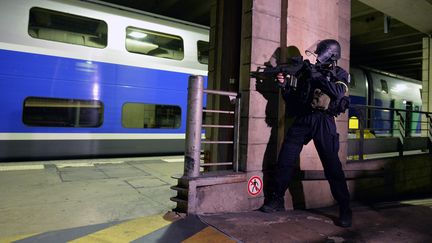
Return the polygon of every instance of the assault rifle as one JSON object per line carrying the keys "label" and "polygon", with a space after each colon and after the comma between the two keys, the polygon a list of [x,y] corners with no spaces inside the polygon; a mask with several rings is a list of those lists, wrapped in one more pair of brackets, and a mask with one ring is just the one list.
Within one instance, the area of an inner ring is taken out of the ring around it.
{"label": "assault rifle", "polygon": [[282,86],[288,86],[294,90],[298,88],[297,78],[301,73],[301,71],[305,66],[309,68],[313,64],[310,64],[309,60],[303,60],[303,56],[299,56],[290,58],[288,63],[284,64],[280,64],[274,67],[270,65],[262,66],[258,67],[257,70],[250,73],[252,77],[256,78],[258,80],[263,80],[271,78],[276,78],[277,74],[282,73],[285,77],[285,82]]}

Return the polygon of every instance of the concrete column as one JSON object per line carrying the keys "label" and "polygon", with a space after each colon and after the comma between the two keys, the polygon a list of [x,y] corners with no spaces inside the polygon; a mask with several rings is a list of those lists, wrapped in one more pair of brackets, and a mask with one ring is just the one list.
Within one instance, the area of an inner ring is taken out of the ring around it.
{"label": "concrete column", "polygon": [[423,50],[422,73],[422,82],[423,80],[422,89],[422,103],[423,111],[431,112],[432,110],[432,84],[431,86],[432,78],[432,39],[429,37],[425,37],[427,38],[423,38]]}
{"label": "concrete column", "polygon": [[[424,37],[423,40],[423,44],[422,53],[423,51],[422,60],[422,110],[428,112],[432,112],[432,84],[431,86],[432,80],[432,37]],[[427,136],[428,131],[428,127],[427,118],[424,116],[422,116],[422,136]]]}
{"label": "concrete column", "polygon": [[[270,59],[280,45],[281,37],[281,18],[281,0],[244,0],[243,8],[241,61],[240,84],[239,88],[244,99],[242,114],[242,124],[241,157],[245,171],[251,174],[256,174],[273,166],[277,158],[278,141],[282,141],[278,132],[284,121],[284,112],[278,112],[278,108],[281,101],[278,89],[270,83],[259,83],[254,79],[249,78],[249,72],[256,70],[257,66],[262,65]],[[342,57],[338,64],[348,71],[349,67],[350,19],[350,0],[288,0],[287,45],[297,47],[303,55],[305,50],[317,40],[331,38],[336,39],[342,44]],[[302,182],[306,207],[317,207],[333,204],[327,181]],[[302,170],[322,170],[322,166],[312,142],[303,148],[300,159]],[[346,163],[347,141],[347,115],[342,115],[336,119],[341,142],[340,156],[344,165]],[[286,201],[290,201],[290,196],[287,192]]]}
{"label": "concrete column", "polygon": [[[238,92],[240,48],[241,10],[241,1],[219,0],[213,0],[211,6],[210,35],[210,45],[208,85],[209,89]],[[220,145],[211,145],[211,148],[205,148],[211,153],[206,155],[210,162],[221,162],[232,161],[232,146]],[[220,110],[233,110],[233,106],[227,97],[223,97],[208,95],[207,104],[208,108]],[[234,132],[226,129],[212,129],[207,132],[206,136],[213,140],[231,140]],[[234,120],[234,116],[207,114],[206,122],[210,124],[232,124]]]}
{"label": "concrete column", "polygon": [[[278,112],[278,91],[275,86],[267,83],[260,83],[255,80],[250,78],[250,71],[255,71],[257,67],[268,61],[279,46],[280,38],[280,22],[281,4],[280,0],[244,0],[243,5],[241,43],[241,58],[240,81],[239,88],[243,101],[241,114],[240,143],[240,154],[241,168],[248,174],[247,178],[253,175],[263,176],[262,171],[268,169],[276,160],[277,154]],[[264,193],[253,197],[249,197],[250,204],[258,207],[263,204]],[[264,176],[264,187],[268,179]]]}
{"label": "concrete column", "polygon": [[[242,102],[240,136],[240,173],[208,173],[208,176],[180,180],[179,185],[188,188],[188,201],[187,205],[189,213],[212,213],[245,211],[257,209],[263,204],[264,193],[251,193],[248,181],[257,176],[264,178],[264,186],[272,176],[269,172],[276,162],[278,153],[278,147],[283,138],[286,121],[282,102],[277,86],[273,81],[259,82],[250,77],[250,72],[275,57],[281,44],[292,47],[278,53],[290,55],[292,50],[302,53],[317,40],[331,38],[339,40],[342,47],[342,58],[339,63],[345,69],[349,70],[350,0],[244,0],[240,1],[220,0],[213,0],[211,9],[210,50],[208,88],[241,92]],[[327,181],[309,181],[301,183],[299,191],[293,193],[295,201],[300,198],[305,207],[311,208],[334,204]],[[306,146],[301,154],[301,170],[323,170],[312,142]],[[345,163],[347,144],[347,115],[342,115],[336,119],[341,141],[340,159]],[[225,104],[222,100],[208,96],[207,106],[212,109],[223,109]],[[217,160],[230,152],[220,148],[211,148],[210,160]],[[218,140],[228,135],[219,130],[205,135]],[[287,208],[292,207],[291,194],[286,193]],[[280,16],[287,16],[284,22]],[[206,119],[218,119],[210,116]],[[280,34],[286,32],[286,37]],[[178,200],[184,204],[184,199]]]}

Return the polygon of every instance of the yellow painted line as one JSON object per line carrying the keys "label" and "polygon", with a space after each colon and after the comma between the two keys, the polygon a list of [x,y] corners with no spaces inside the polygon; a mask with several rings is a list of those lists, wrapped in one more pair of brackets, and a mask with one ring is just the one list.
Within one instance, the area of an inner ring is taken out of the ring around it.
{"label": "yellow painted line", "polygon": [[126,162],[123,160],[107,160],[105,161],[94,161],[93,164],[99,164],[97,165],[104,164],[102,165],[109,164],[122,164]]}
{"label": "yellow painted line", "polygon": [[157,215],[153,216],[145,217],[128,221],[88,235],[74,240],[69,242],[74,243],[88,243],[117,242],[115,243],[130,242],[144,236],[171,223],[170,221],[163,219],[163,215]]}
{"label": "yellow painted line", "polygon": [[0,171],[11,171],[28,170],[39,170],[44,169],[44,165],[2,165],[4,166],[0,166]]}
{"label": "yellow painted line", "polygon": [[237,242],[222,233],[218,231],[212,227],[207,227],[202,230],[194,235],[183,241],[181,242],[184,243],[234,243]]}
{"label": "yellow painted line", "polygon": [[169,158],[161,159],[164,161],[170,163],[184,162],[184,157],[180,157],[182,158]]}
{"label": "yellow painted line", "polygon": [[0,243],[10,243],[16,241],[25,239],[30,237],[33,236],[40,234],[41,233],[34,233],[30,234],[18,235],[5,238],[0,239]]}
{"label": "yellow painted line", "polygon": [[55,164],[57,168],[75,167],[91,167],[95,165],[91,162],[79,162],[77,163],[71,162],[67,163],[61,163]]}
{"label": "yellow painted line", "polygon": [[432,199],[422,199],[418,200],[408,200],[402,201],[399,203],[413,205],[418,205],[416,206],[421,205],[419,206],[426,205],[424,206],[432,205]]}

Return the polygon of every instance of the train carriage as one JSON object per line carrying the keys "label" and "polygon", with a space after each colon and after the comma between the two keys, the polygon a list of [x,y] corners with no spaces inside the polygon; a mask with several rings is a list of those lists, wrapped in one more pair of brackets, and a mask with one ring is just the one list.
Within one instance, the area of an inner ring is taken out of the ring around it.
{"label": "train carriage", "polygon": [[391,110],[376,109],[372,109],[367,112],[351,108],[349,112],[349,116],[359,118],[364,121],[364,126],[377,137],[383,137],[400,136],[399,121],[402,118],[407,127],[405,136],[421,136],[421,120],[420,113],[415,113],[422,110],[422,104],[421,93],[422,85],[420,81],[370,68],[366,67],[355,67],[350,69],[351,76],[350,93],[351,100],[353,105],[367,105],[380,108],[386,108],[404,110],[409,112],[401,112],[399,117],[397,113]]}
{"label": "train carriage", "polygon": [[154,153],[181,153],[184,149],[185,123],[187,100],[187,82],[190,74],[207,75],[208,45],[208,28],[143,12],[136,13],[80,1],[49,0],[15,1],[0,0],[0,9],[2,20],[0,24],[0,84],[2,109],[0,111],[0,160],[12,160],[37,158],[109,156]]}

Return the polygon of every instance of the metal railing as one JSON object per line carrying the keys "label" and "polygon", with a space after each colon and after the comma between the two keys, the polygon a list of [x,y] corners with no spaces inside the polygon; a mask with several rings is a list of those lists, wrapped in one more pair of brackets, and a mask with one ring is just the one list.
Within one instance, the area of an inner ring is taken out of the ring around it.
{"label": "metal railing", "polygon": [[348,150],[348,160],[364,160],[366,155],[372,158],[370,155],[375,155],[379,154],[390,157],[396,152],[398,156],[402,156],[408,151],[413,151],[432,152],[431,144],[432,138],[432,112],[425,112],[408,109],[400,109],[371,106],[358,105],[351,108],[350,112],[354,114],[358,119],[358,128],[354,129],[349,129]]}
{"label": "metal railing", "polygon": [[[239,136],[240,114],[240,105],[241,101],[238,93],[232,92],[213,90],[204,89],[204,80],[202,76],[190,76],[188,87],[188,102],[186,128],[186,138],[185,159],[184,176],[193,177],[198,177],[200,174],[200,168],[207,166],[215,166],[232,165],[234,171],[238,172],[239,156]],[[201,163],[201,144],[233,144],[233,162],[223,162]],[[203,109],[203,96],[204,92],[210,95],[216,95],[228,97],[231,103],[235,106],[233,111],[227,110],[217,110]],[[202,129],[213,129],[215,128],[228,129],[233,129],[233,140],[226,141],[210,140],[202,140]],[[202,113],[208,113],[234,115],[234,125],[210,124],[203,124]]]}

